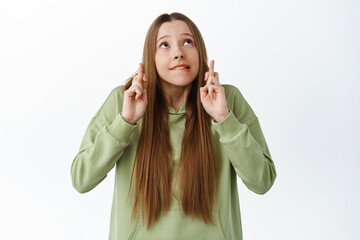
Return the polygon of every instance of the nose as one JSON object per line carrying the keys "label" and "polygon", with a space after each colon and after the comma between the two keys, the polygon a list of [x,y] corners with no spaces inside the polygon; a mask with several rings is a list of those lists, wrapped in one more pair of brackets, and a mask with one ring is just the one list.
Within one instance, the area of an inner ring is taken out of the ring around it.
{"label": "nose", "polygon": [[184,54],[181,48],[181,46],[178,46],[175,48],[174,57],[176,60],[180,58],[182,59],[184,58]]}

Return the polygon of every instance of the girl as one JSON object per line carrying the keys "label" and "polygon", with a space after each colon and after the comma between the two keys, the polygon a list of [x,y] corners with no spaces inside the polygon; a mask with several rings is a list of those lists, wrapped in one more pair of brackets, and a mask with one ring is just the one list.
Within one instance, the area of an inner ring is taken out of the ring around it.
{"label": "girl", "polygon": [[109,239],[242,239],[241,221],[236,176],[240,177],[249,190],[259,194],[264,194],[271,188],[276,177],[276,170],[256,115],[242,95],[235,86],[219,84],[219,75],[214,69],[214,60],[208,63],[205,45],[199,30],[190,19],[179,13],[160,15],[152,24],[147,33],[143,51],[143,58],[136,75],[130,77],[125,86],[119,86],[113,89],[104,103],[92,119],[85,133],[78,153],[73,160],[71,168],[72,183],[76,190],[82,193],[88,192],[99,184],[106,177],[108,172],[116,165],[114,191]]}

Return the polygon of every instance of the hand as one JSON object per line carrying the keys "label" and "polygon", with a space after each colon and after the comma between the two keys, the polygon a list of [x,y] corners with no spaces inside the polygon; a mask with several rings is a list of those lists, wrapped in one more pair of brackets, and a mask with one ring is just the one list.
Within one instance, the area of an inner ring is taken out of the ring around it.
{"label": "hand", "polygon": [[227,106],[224,87],[220,85],[219,80],[219,74],[216,72],[214,72],[214,59],[210,63],[209,71],[205,73],[205,77],[206,85],[200,88],[200,95],[202,104],[205,110],[216,122],[220,122],[225,119],[229,112]]}
{"label": "hand", "polygon": [[144,114],[147,106],[147,92],[145,88],[143,83],[149,81],[143,73],[143,66],[140,62],[138,73],[133,77],[132,84],[124,93],[124,98],[122,111],[121,115],[125,121],[129,123],[134,125]]}

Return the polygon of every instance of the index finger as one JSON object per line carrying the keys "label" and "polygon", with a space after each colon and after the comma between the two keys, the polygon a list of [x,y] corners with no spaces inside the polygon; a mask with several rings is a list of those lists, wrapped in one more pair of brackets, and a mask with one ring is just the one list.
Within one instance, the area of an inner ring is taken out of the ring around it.
{"label": "index finger", "polygon": [[141,63],[139,63],[139,68],[138,73],[140,81],[141,80],[143,79],[143,64]]}
{"label": "index finger", "polygon": [[209,72],[210,76],[213,76],[214,74],[214,61],[213,59],[210,63],[210,67]]}

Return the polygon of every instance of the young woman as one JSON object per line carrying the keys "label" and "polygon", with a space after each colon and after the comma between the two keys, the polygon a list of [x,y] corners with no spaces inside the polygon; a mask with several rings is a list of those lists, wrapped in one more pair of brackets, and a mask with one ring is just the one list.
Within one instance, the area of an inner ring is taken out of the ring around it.
{"label": "young woman", "polygon": [[71,172],[73,186],[81,193],[88,192],[99,184],[106,177],[108,172],[115,166],[115,183],[109,239],[242,239],[241,220],[236,179],[238,175],[249,190],[259,194],[264,194],[270,189],[276,179],[276,170],[256,115],[238,89],[231,85],[220,85],[219,75],[214,69],[214,61],[208,62],[204,41],[196,25],[187,17],[179,13],[160,15],[152,24],[147,33],[143,51],[143,58],[137,73],[128,80],[125,86],[119,86],[113,89],[104,103],[92,119],[83,138],[79,151],[72,163]]}

